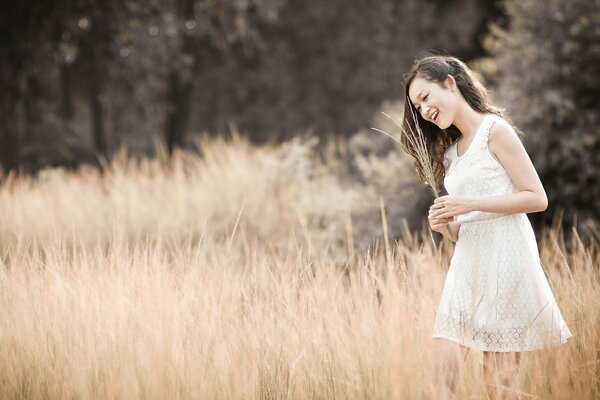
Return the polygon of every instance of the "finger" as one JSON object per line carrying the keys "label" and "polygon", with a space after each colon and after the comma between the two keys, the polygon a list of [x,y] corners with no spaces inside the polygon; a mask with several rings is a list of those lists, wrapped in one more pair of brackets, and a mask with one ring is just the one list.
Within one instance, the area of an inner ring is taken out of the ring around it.
{"label": "finger", "polygon": [[444,224],[437,224],[432,226],[432,230],[438,231],[439,232],[443,230],[444,228]]}
{"label": "finger", "polygon": [[434,200],[434,203],[439,203],[447,199],[448,195],[444,195],[439,197]]}
{"label": "finger", "polygon": [[438,218],[444,213],[448,211],[445,209],[439,209],[435,211],[430,215],[435,218]]}
{"label": "finger", "polygon": [[452,218],[453,216],[451,212],[449,210],[438,215],[437,218],[440,219]]}
{"label": "finger", "polygon": [[448,218],[434,218],[432,222],[432,224],[439,225],[443,226],[448,224],[449,220]]}

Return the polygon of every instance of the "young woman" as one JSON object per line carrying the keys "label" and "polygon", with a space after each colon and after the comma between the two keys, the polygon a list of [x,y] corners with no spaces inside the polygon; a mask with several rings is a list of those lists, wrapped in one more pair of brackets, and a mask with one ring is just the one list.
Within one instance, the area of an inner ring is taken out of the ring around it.
{"label": "young woman", "polygon": [[[503,388],[502,398],[518,398],[515,388],[521,352],[562,345],[572,336],[560,313],[540,262],[535,236],[526,214],[547,209],[547,196],[533,165],[519,137],[522,133],[508,122],[500,110],[488,101],[486,90],[470,69],[458,59],[450,56],[428,55],[417,60],[405,78],[405,110],[403,124],[406,132],[415,132],[417,123],[424,135],[438,183],[443,183],[448,195],[438,197],[430,208],[429,219],[431,229],[456,242],[436,316],[432,335],[437,368],[451,372],[445,381],[452,394],[455,390],[460,353],[464,358],[470,349],[483,351],[484,374],[492,399],[498,394],[494,388]],[[417,173],[422,180],[423,173],[419,165],[415,163]],[[413,149],[405,138],[404,144],[410,153]],[[501,380],[495,384],[490,381],[496,375]]]}

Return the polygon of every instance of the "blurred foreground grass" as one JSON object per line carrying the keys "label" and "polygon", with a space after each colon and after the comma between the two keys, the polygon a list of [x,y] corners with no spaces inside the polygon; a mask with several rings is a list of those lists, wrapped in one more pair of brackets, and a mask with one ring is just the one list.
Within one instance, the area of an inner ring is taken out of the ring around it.
{"label": "blurred foreground grass", "polygon": [[[454,244],[446,241],[434,247],[427,231],[412,235],[405,231],[401,241],[388,239],[386,209],[382,207],[375,189],[336,178],[336,158],[315,159],[308,145],[293,141],[278,147],[253,147],[238,137],[231,142],[216,140],[202,142],[202,157],[180,154],[172,161],[129,160],[123,155],[108,165],[104,176],[91,169],[72,174],[54,170],[35,178],[5,179],[0,192],[0,306],[3,312],[0,318],[0,399],[60,399],[295,398],[395,398],[418,399],[438,390],[430,380],[429,350],[431,328]],[[520,378],[523,398],[558,399],[590,399],[600,397],[600,329],[599,244],[582,242],[575,233],[568,247],[559,229],[543,231],[540,242],[541,257],[553,291],[574,338],[561,348],[525,353]],[[458,389],[459,398],[485,398],[480,353],[470,352]],[[380,229],[362,229],[354,215],[376,222]]]}

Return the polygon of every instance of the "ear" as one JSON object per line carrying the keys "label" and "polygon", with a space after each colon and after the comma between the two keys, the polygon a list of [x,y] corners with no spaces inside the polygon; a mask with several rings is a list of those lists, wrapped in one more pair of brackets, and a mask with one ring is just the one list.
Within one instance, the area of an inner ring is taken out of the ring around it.
{"label": "ear", "polygon": [[456,81],[454,77],[450,74],[448,74],[445,80],[445,84],[449,89],[453,89],[456,88]]}

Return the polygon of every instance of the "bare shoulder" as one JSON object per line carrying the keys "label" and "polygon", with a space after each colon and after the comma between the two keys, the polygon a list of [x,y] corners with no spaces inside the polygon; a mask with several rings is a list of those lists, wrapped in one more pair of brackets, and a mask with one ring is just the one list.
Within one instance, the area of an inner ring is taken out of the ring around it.
{"label": "bare shoulder", "polygon": [[512,126],[507,121],[500,117],[497,117],[494,124],[490,128],[488,143],[488,147],[491,154],[501,163],[503,158],[505,159],[507,155],[514,155],[526,153],[522,142]]}
{"label": "bare shoulder", "polygon": [[529,191],[537,194],[539,202],[539,210],[543,210],[547,205],[547,200],[542,183],[528,154],[520,138],[510,124],[502,118],[498,118],[490,129],[488,141],[488,147],[489,151],[499,162],[504,169],[511,180],[519,191]]}
{"label": "bare shoulder", "polygon": [[514,129],[506,120],[499,116],[495,116],[494,120],[494,124],[491,126],[489,138],[490,142],[495,138],[499,138],[500,141],[517,139],[515,140],[521,141]]}

